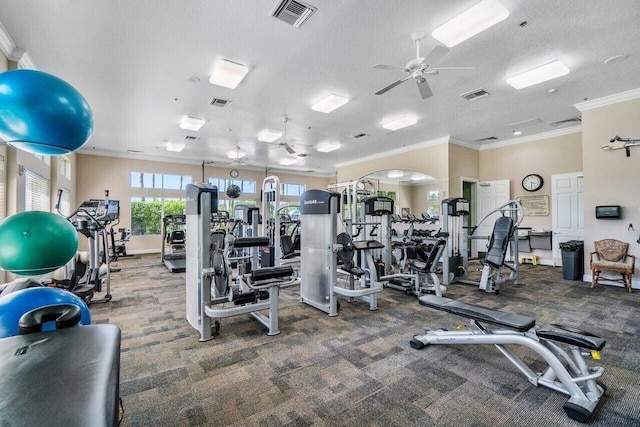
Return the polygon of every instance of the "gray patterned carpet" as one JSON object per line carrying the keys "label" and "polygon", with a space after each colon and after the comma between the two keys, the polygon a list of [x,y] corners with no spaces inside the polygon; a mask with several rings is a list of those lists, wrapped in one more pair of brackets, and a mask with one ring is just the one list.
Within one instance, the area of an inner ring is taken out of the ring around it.
{"label": "gray patterned carpet", "polygon": [[[271,337],[250,314],[223,319],[219,336],[209,342],[199,343],[197,332],[185,321],[185,273],[172,274],[160,263],[159,256],[138,256],[119,260],[115,265],[123,270],[112,275],[112,303],[90,306],[95,323],[114,323],[122,329],[121,392],[125,410],[123,426],[569,426],[582,425],[566,417],[562,408],[566,396],[543,387],[536,388],[492,346],[434,346],[421,350],[410,349],[409,341],[413,334],[439,327],[450,329],[466,322],[462,318],[420,306],[415,297],[387,288],[379,297],[379,310],[371,313],[363,303],[342,302],[339,316],[333,318],[298,301],[298,288],[282,289],[280,299],[280,335]],[[537,324],[555,322],[587,330],[608,339],[599,364],[606,368],[602,380],[609,388],[590,426],[640,426],[640,291],[628,294],[624,288],[601,286],[591,290],[586,282],[562,280],[562,268],[525,265],[521,271],[521,286],[506,285],[499,295],[486,294],[469,285],[451,284],[448,297],[537,318]],[[543,366],[533,352],[516,347],[517,354],[540,370]]]}

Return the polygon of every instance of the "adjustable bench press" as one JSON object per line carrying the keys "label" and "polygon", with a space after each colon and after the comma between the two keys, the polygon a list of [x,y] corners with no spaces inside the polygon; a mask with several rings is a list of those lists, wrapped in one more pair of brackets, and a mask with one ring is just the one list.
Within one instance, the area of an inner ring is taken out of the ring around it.
{"label": "adjustable bench press", "polygon": [[[426,295],[418,299],[421,305],[443,311],[470,319],[470,329],[455,331],[431,330],[422,335],[415,335],[410,342],[411,348],[420,349],[433,344],[492,344],[527,377],[528,381],[535,386],[541,385],[571,396],[563,407],[568,417],[581,422],[588,422],[595,411],[606,388],[598,379],[603,375],[604,367],[589,367],[582,356],[590,356],[595,359],[599,359],[599,352],[605,346],[606,340],[589,333],[560,325],[555,324],[536,326],[533,318],[521,315],[494,310],[438,296]],[[544,359],[548,366],[544,372],[536,373],[523,362],[518,356],[504,345],[508,344],[522,345],[535,352]],[[490,329],[482,324],[490,324],[504,329]],[[565,344],[570,348],[568,352],[559,345]]]}

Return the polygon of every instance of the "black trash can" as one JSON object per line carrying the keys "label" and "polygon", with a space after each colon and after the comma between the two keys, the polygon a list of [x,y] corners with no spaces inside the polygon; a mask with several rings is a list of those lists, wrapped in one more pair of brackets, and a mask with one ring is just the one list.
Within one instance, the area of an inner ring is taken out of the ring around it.
{"label": "black trash can", "polygon": [[561,250],[561,254],[563,267],[563,278],[566,280],[580,280],[582,279],[584,264],[584,241],[571,240],[571,241],[564,242],[559,244]]}

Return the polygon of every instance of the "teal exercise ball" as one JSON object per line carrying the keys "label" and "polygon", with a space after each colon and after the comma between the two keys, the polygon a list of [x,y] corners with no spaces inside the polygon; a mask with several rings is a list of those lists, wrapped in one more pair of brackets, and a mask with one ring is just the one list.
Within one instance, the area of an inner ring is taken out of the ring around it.
{"label": "teal exercise ball", "polygon": [[73,87],[58,77],[40,71],[20,69],[0,73],[0,138],[10,145],[22,150],[36,154],[53,156],[66,154],[81,148],[89,139],[93,130],[93,116],[91,108],[83,96]]}
{"label": "teal exercise ball", "polygon": [[53,271],[67,263],[77,253],[78,243],[78,235],[73,225],[63,217],[52,213],[41,211],[29,211],[13,215],[0,222],[0,268],[19,275],[39,275]]}
{"label": "teal exercise ball", "polygon": [[[0,338],[19,335],[19,319],[25,313],[35,309],[50,305],[65,304],[70,304],[77,305],[81,311],[81,316],[80,325],[91,325],[91,314],[87,305],[81,298],[70,292],[62,289],[50,287],[33,287],[14,292],[0,298]],[[55,324],[52,322],[48,322],[43,325],[43,331],[47,331],[55,329]]]}

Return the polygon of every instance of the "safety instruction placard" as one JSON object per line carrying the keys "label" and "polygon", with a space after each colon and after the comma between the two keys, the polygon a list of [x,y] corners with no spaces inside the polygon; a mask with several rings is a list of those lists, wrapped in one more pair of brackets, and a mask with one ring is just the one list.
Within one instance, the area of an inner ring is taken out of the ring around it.
{"label": "safety instruction placard", "polygon": [[521,196],[516,199],[521,203],[523,208],[525,216],[549,216],[549,195],[532,195],[530,196]]}

